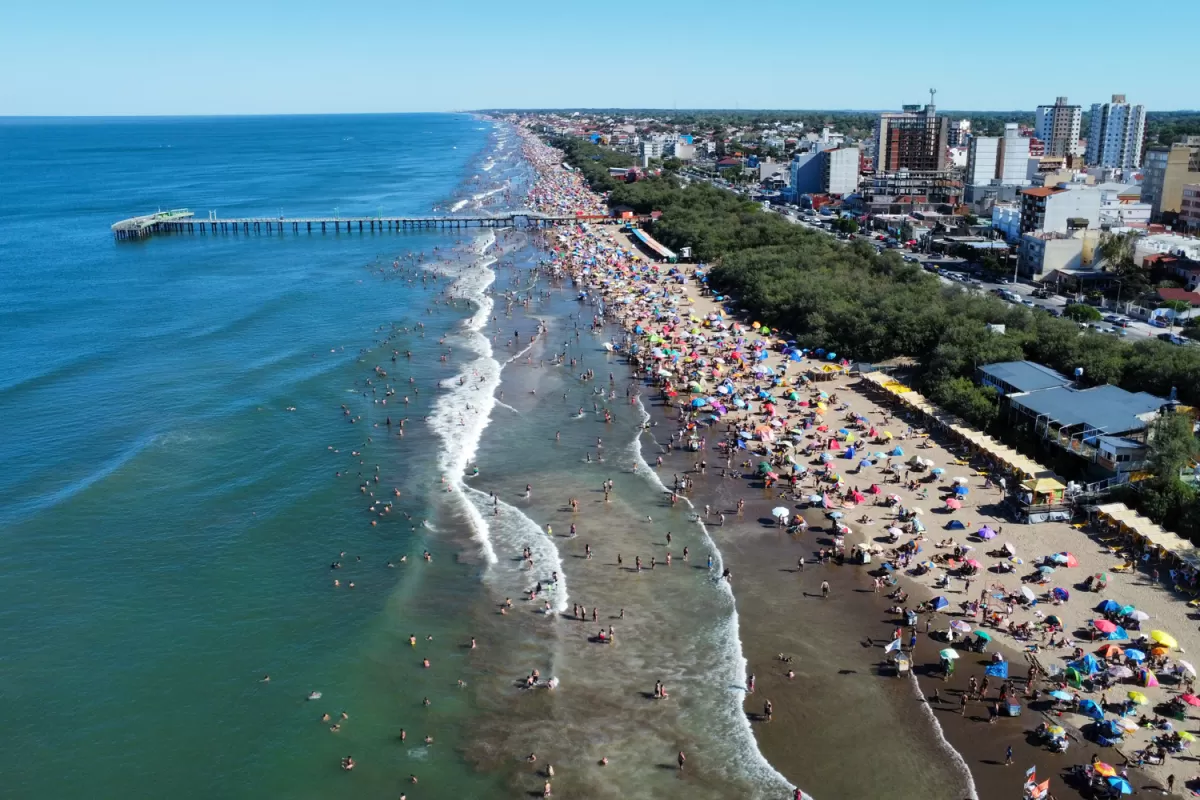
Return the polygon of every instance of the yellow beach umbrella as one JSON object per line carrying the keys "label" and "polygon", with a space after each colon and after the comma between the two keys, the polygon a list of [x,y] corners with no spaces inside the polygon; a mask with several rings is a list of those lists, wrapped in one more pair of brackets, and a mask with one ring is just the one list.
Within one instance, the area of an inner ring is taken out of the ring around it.
{"label": "yellow beach umbrella", "polygon": [[1061,726],[1056,725],[1052,725],[1047,728],[1047,733],[1053,736],[1059,736],[1065,734],[1065,729]]}
{"label": "yellow beach umbrella", "polygon": [[1146,695],[1137,691],[1132,691],[1126,696],[1136,704],[1141,705],[1147,704],[1149,701]]}
{"label": "yellow beach umbrella", "polygon": [[1183,741],[1190,742],[1195,741],[1196,737],[1192,734],[1186,731],[1178,732],[1179,738]]}
{"label": "yellow beach umbrella", "polygon": [[1178,641],[1168,633],[1160,630],[1152,630],[1150,634],[1150,639],[1157,643],[1161,644],[1167,647],[1178,648]]}
{"label": "yellow beach umbrella", "polygon": [[1092,767],[1096,773],[1104,777],[1111,777],[1117,774],[1116,769],[1111,765],[1104,762],[1095,762]]}

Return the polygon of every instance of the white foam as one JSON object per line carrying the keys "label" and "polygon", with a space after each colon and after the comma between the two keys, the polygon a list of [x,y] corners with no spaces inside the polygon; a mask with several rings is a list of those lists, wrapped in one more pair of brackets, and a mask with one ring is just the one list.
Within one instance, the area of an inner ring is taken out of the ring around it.
{"label": "white foam", "polygon": [[916,677],[910,670],[909,675],[911,685],[926,718],[935,732],[941,748],[953,763],[965,782],[968,800],[978,800],[977,788],[975,784],[969,767],[962,755],[949,743],[945,736],[942,728],[925,697]]}
{"label": "white foam", "polygon": [[453,204],[450,209],[452,213],[460,211],[470,200],[468,199],[462,199]]}
{"label": "white foam", "polygon": [[[463,269],[447,291],[451,297],[468,299],[477,305],[476,311],[453,336],[477,357],[467,363],[458,375],[441,383],[446,389],[430,416],[429,426],[444,440],[438,462],[445,488],[460,501],[460,509],[466,516],[488,567],[485,577],[499,584],[507,596],[522,595],[526,584],[541,578],[545,584],[553,571],[558,573],[558,588],[549,594],[554,611],[565,611],[567,597],[566,578],[557,548],[541,531],[540,526],[514,506],[500,502],[501,516],[492,516],[492,496],[465,484],[465,471],[473,461],[495,405],[502,366],[494,357],[490,340],[482,332],[490,318],[495,303],[487,291],[496,278],[492,265],[497,259],[483,256],[496,242],[495,231],[489,230],[480,239],[476,249],[481,258]],[[525,545],[531,547],[538,572],[534,577],[520,569],[520,562],[513,559]],[[498,546],[506,556],[502,563],[497,555]]]}
{"label": "white foam", "polygon": [[[716,544],[702,520],[698,516],[693,519],[703,533],[714,561],[713,577],[719,591],[727,597],[731,612],[717,633],[728,642],[728,649],[717,654],[717,661],[712,666],[714,671],[728,677],[729,685],[745,687],[747,680],[747,661],[743,655],[739,631],[739,618],[731,585],[719,577],[724,571],[723,559]],[[725,721],[733,735],[729,740],[739,744],[749,755],[748,763],[744,765],[752,778],[773,791],[784,792],[775,787],[786,787],[787,793],[797,788],[772,766],[758,748],[750,722],[744,711],[741,696],[730,693],[731,700],[726,706],[727,717]],[[631,446],[638,465],[638,472],[665,493],[669,491],[657,473],[645,460],[641,445],[644,424],[651,419],[639,396],[636,403],[642,415],[642,425]],[[687,497],[681,496],[682,501],[694,510],[694,506]],[[802,791],[803,797],[812,800],[811,796]]]}

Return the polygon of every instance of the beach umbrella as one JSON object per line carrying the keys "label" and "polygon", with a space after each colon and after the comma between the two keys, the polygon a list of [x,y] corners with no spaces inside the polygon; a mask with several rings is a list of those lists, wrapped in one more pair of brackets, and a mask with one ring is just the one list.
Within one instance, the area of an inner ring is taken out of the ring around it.
{"label": "beach umbrella", "polygon": [[1061,618],[1056,615],[1049,615],[1045,621],[1047,625],[1061,626],[1063,625]]}
{"label": "beach umbrella", "polygon": [[936,476],[940,476],[940,475],[944,474],[945,470],[939,467],[932,470],[932,474]]}
{"label": "beach umbrella", "polygon": [[807,499],[809,503],[822,503],[824,498],[820,495],[814,494],[808,496]]}
{"label": "beach umbrella", "polygon": [[843,512],[839,511],[832,511],[828,512],[826,516],[831,519],[840,519],[844,516]]}
{"label": "beach umbrella", "polygon": [[1153,641],[1169,648],[1177,648],[1178,644],[1176,639],[1165,631],[1159,630],[1152,630],[1148,637]]}
{"label": "beach umbrella", "polygon": [[1058,725],[1052,725],[1047,728],[1047,733],[1053,736],[1061,736],[1065,734],[1065,730],[1062,726]]}
{"label": "beach umbrella", "polygon": [[772,515],[777,518],[785,518],[790,516],[790,512],[788,508],[780,506],[773,509],[772,511]]}
{"label": "beach umbrella", "polygon": [[1063,601],[1067,601],[1069,598],[1069,592],[1065,589],[1056,587],[1052,591],[1052,596],[1057,599]]}
{"label": "beach umbrella", "polygon": [[930,605],[935,611],[939,611],[949,606],[949,601],[943,596],[937,596],[930,601]]}
{"label": "beach umbrella", "polygon": [[1104,762],[1094,762],[1092,765],[1094,772],[1104,777],[1110,777],[1117,774],[1117,770],[1111,765]]}
{"label": "beach umbrella", "polygon": [[951,499],[946,501],[946,507],[951,510],[960,510],[962,507],[962,502],[956,499]]}
{"label": "beach umbrella", "polygon": [[1022,586],[1020,592],[1029,602],[1033,602],[1036,598],[1035,593],[1027,586]]}
{"label": "beach umbrella", "polygon": [[1111,599],[1106,599],[1099,604],[1096,608],[1097,611],[1103,613],[1114,613],[1120,609],[1120,605]]}
{"label": "beach umbrella", "polygon": [[953,478],[953,483],[956,485],[966,485],[970,482],[967,477],[960,476]]}
{"label": "beach umbrella", "polygon": [[1147,658],[1146,653],[1140,650],[1133,648],[1129,648],[1124,651],[1125,657],[1135,662],[1142,662]]}
{"label": "beach umbrella", "polygon": [[1112,632],[1108,634],[1106,638],[1110,640],[1114,640],[1129,639],[1128,635],[1124,628],[1118,625]]}
{"label": "beach umbrella", "polygon": [[1126,615],[1131,618],[1140,622],[1150,619],[1150,615],[1143,611],[1135,609]]}
{"label": "beach umbrella", "polygon": [[959,653],[953,649],[947,648],[939,652],[940,657],[946,660],[956,660],[960,658]]}
{"label": "beach umbrella", "polygon": [[1153,671],[1143,668],[1141,678],[1142,682],[1145,687],[1150,688],[1156,687],[1160,685]]}
{"label": "beach umbrella", "polygon": [[1190,706],[1200,706],[1200,697],[1189,693],[1181,695],[1179,699]]}
{"label": "beach umbrella", "polygon": [[965,561],[966,565],[967,565],[977,569],[982,566],[978,560],[974,559],[968,559]]}
{"label": "beach umbrella", "polygon": [[1055,554],[1055,559],[1070,568],[1074,568],[1079,566],[1079,562],[1074,555],[1068,552]]}
{"label": "beach umbrella", "polygon": [[1112,677],[1119,680],[1129,678],[1133,676],[1133,671],[1128,667],[1121,665],[1116,665],[1107,669],[1107,673]]}
{"label": "beach umbrella", "polygon": [[1144,705],[1149,703],[1149,699],[1144,693],[1137,691],[1131,691],[1127,693],[1127,697],[1137,705]]}
{"label": "beach umbrella", "polygon": [[1083,699],[1079,705],[1079,713],[1092,718],[1098,721],[1104,719],[1104,712],[1094,700],[1088,699]]}
{"label": "beach umbrella", "polygon": [[1049,693],[1051,697],[1057,700],[1067,702],[1072,701],[1073,695],[1064,690],[1055,690]]}
{"label": "beach umbrella", "polygon": [[1015,555],[1015,546],[1011,543],[1005,543],[1002,548],[1003,551],[1008,553],[1011,555]]}
{"label": "beach umbrella", "polygon": [[1176,663],[1194,677],[1197,673],[1196,668],[1190,663],[1184,660],[1180,660]]}
{"label": "beach umbrella", "polygon": [[990,526],[984,525],[976,532],[978,536],[983,539],[988,540],[996,536],[995,531]]}
{"label": "beach umbrella", "polygon": [[1106,779],[1109,786],[1122,795],[1133,793],[1133,788],[1127,780],[1119,776],[1113,776]]}
{"label": "beach umbrella", "polygon": [[916,507],[911,509],[911,513],[915,515],[923,515],[924,512],[922,508]]}
{"label": "beach umbrella", "polygon": [[1177,733],[1181,740],[1189,743],[1195,741],[1196,737],[1192,734],[1186,731],[1182,731]]}
{"label": "beach umbrella", "polygon": [[903,449],[899,446],[897,446],[889,453],[893,457],[903,457],[904,453]]}
{"label": "beach umbrella", "polygon": [[954,491],[955,495],[961,496],[965,496],[969,494],[969,488],[965,486],[955,486]]}
{"label": "beach umbrella", "polygon": [[899,527],[892,526],[885,531],[890,535],[899,537],[897,536],[903,535],[903,532]]}
{"label": "beach umbrella", "polygon": [[1124,717],[1119,717],[1112,720],[1113,723],[1125,733],[1137,731],[1139,727],[1135,721]]}
{"label": "beach umbrella", "polygon": [[1047,565],[1042,565],[1038,567],[1038,572],[1044,575],[1052,574],[1055,571],[1054,567]]}
{"label": "beach umbrella", "polygon": [[1099,631],[1103,633],[1112,633],[1118,626],[1114,623],[1110,621],[1102,619],[1092,620],[1092,626]]}
{"label": "beach umbrella", "polygon": [[971,625],[963,620],[952,620],[949,627],[956,632],[966,634],[971,631]]}
{"label": "beach umbrella", "polygon": [[990,642],[992,638],[988,632],[981,630],[975,630],[974,634],[982,640]]}
{"label": "beach umbrella", "polygon": [[1006,559],[1011,563],[1018,565],[1022,565],[1025,563],[1023,559],[1014,556]]}

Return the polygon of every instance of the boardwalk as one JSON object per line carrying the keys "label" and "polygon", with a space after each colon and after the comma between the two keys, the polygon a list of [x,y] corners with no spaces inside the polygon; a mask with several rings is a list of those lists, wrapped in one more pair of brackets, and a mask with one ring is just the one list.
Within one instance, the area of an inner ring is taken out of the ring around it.
{"label": "boardwalk", "polygon": [[508,227],[537,228],[582,222],[604,221],[611,218],[596,215],[552,216],[534,213],[513,213],[477,216],[383,217],[227,218],[211,217],[197,220],[188,209],[176,209],[122,220],[110,226],[117,240],[142,239],[155,235],[179,233],[220,234],[347,233],[353,232],[366,233],[400,232],[433,229],[496,228]]}

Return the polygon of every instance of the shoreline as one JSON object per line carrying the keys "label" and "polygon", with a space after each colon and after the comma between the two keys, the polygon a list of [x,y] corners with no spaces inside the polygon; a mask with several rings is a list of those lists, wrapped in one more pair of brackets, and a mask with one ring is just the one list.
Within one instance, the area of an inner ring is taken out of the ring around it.
{"label": "shoreline", "polygon": [[[971,672],[982,673],[982,664],[962,669],[946,683],[930,674],[929,664],[940,646],[926,636],[917,636],[914,677],[898,683],[908,695],[909,715],[914,702],[925,706],[922,714],[944,759],[955,763],[961,779],[963,796],[985,799],[1008,797],[1021,790],[1026,766],[1036,766],[1039,780],[1053,779],[1056,796],[1071,796],[1075,789],[1061,787],[1058,771],[1097,750],[1093,744],[1074,742],[1069,756],[1056,756],[1042,747],[1026,743],[1027,731],[1043,719],[1038,710],[1026,708],[1024,716],[990,725],[987,739],[980,742],[977,712],[986,713],[986,706],[968,707],[968,717],[959,716],[957,704],[929,702],[935,690],[957,699]],[[735,596],[739,612],[739,646],[751,669],[767,670],[758,677],[759,695],[787,691],[779,670],[770,668],[771,653],[785,653],[789,639],[770,621],[793,609],[800,613],[803,598],[788,605],[779,589],[789,584],[761,577],[796,570],[779,565],[793,563],[799,552],[811,557],[807,545],[830,546],[819,517],[807,512],[810,527],[797,542],[778,531],[770,535],[738,525],[727,533],[724,524],[707,530],[726,562],[737,568]],[[788,716],[777,707],[771,725],[752,725],[760,754],[776,769],[803,785],[805,761],[789,747],[787,729],[800,730],[800,719],[793,726],[778,724]],[[731,486],[746,497],[746,517],[756,517],[772,504],[769,490],[754,498],[745,478],[733,483],[724,480],[714,487],[712,476],[694,476],[696,486],[689,496],[696,509],[706,504],[734,514]],[[858,634],[886,641],[897,619],[880,619],[881,609],[869,598],[855,598],[839,604],[838,618]],[[849,596],[874,593],[866,576],[852,570],[824,570],[835,593]],[[885,408],[857,386],[848,386],[842,378],[825,388],[851,394],[856,406],[877,414]],[[677,450],[664,450],[662,441],[652,435],[663,459],[660,475],[673,468],[681,475],[694,472]],[[991,650],[1002,649],[1016,668],[1014,684],[1021,689],[1024,662],[1019,649],[1012,649],[1002,637]],[[577,270],[572,275],[578,283],[599,291],[611,303],[618,287],[606,286]],[[676,424],[679,418],[656,403],[646,402],[646,410],[657,423]],[[1003,763],[1004,749],[1011,746],[1018,769],[1005,769],[1003,781],[988,768]],[[874,651],[869,659],[862,657],[870,648],[863,646],[855,662],[876,681]],[[933,592],[918,580],[904,577],[901,585],[924,598]],[[741,573],[753,575],[762,585],[743,590]],[[864,539],[864,532],[856,531],[847,538],[846,546]],[[1131,773],[1130,779],[1142,783],[1154,773]],[[705,310],[700,298],[694,298],[693,314]],[[1076,532],[1074,548],[1080,548],[1087,539]],[[631,326],[628,316],[619,324],[628,336]],[[1111,751],[1099,751],[1100,758],[1112,758]],[[637,252],[627,241],[618,245]],[[752,720],[759,715],[747,710]],[[939,444],[938,455],[946,457]]]}

